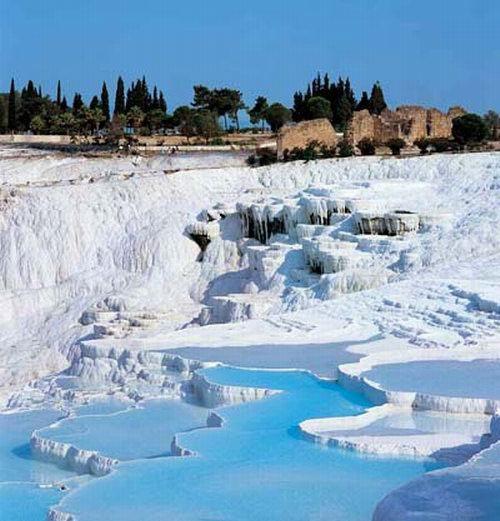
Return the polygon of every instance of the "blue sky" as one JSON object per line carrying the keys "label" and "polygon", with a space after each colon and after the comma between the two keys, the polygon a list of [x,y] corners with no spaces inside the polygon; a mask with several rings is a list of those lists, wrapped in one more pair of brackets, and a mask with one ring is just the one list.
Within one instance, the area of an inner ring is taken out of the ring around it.
{"label": "blue sky", "polygon": [[185,0],[180,2],[167,0],[0,0],[0,90],[7,91],[11,75],[20,84],[30,79],[42,84],[44,92],[54,93],[57,79],[61,79],[65,94],[71,99],[75,89],[80,89],[87,100],[99,90],[103,78],[109,83],[112,99],[117,75],[121,73],[127,82],[145,73],[150,83],[157,83],[164,91],[170,108],[191,101],[193,83],[236,87],[243,91],[246,103],[251,103],[257,95],[264,94],[271,100],[291,104],[293,91],[300,88],[319,70],[335,77],[349,75],[357,93],[369,89],[375,80],[381,81],[389,104],[415,103],[445,108],[452,104],[461,104],[473,111],[483,112],[489,108],[500,109],[500,0],[319,0],[306,2],[295,0]]}

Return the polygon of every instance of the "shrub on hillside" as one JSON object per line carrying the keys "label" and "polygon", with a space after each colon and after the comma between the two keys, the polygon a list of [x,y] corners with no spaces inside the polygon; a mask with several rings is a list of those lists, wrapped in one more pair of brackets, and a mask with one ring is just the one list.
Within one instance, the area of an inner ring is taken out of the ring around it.
{"label": "shrub on hillside", "polygon": [[344,139],[339,142],[338,147],[338,153],[340,157],[349,157],[353,155],[354,151],[352,146],[347,139]]}
{"label": "shrub on hillside", "polygon": [[420,152],[421,155],[425,155],[430,150],[428,150],[430,145],[429,140],[426,138],[421,138],[416,140],[415,140],[413,144],[417,147],[419,148]]}
{"label": "shrub on hillside", "polygon": [[401,149],[405,147],[406,143],[403,139],[399,138],[394,138],[392,139],[391,139],[386,142],[386,146],[390,148],[393,155],[399,156],[401,152]]}
{"label": "shrub on hillside", "polygon": [[247,165],[254,167],[260,166],[264,166],[272,164],[277,162],[276,151],[273,149],[263,148],[261,149],[257,149],[256,153],[249,156],[246,161]]}
{"label": "shrub on hillside", "polygon": [[367,138],[363,138],[358,142],[357,146],[360,151],[361,155],[366,156],[375,155],[375,145],[371,139]]}
{"label": "shrub on hillside", "polygon": [[451,151],[455,151],[459,148],[457,144],[454,140],[447,138],[432,138],[428,139],[428,143],[431,150],[432,151],[440,153],[445,152]]}

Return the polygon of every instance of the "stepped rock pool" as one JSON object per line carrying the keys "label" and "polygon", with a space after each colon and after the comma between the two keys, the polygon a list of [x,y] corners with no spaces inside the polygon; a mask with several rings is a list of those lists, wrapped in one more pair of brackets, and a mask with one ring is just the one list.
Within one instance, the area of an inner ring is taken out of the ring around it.
{"label": "stepped rock pool", "polygon": [[[201,428],[210,410],[176,400],[153,400],[138,408],[127,409],[127,404],[105,402],[75,409],[76,416],[56,422],[61,415],[53,411],[41,411],[0,416],[2,431],[10,434],[1,440],[0,491],[0,513],[3,521],[28,521],[45,519],[48,507],[59,503],[56,510],[73,514],[78,521],[117,520],[212,520],[321,520],[364,521],[370,518],[376,504],[385,494],[420,474],[438,467],[434,460],[373,457],[315,444],[304,439],[299,432],[298,425],[302,420],[315,417],[357,415],[371,405],[359,395],[346,391],[335,383],[319,379],[305,371],[274,371],[243,369],[222,366],[198,371],[211,382],[227,385],[276,389],[281,392],[265,399],[216,409],[225,422],[222,428]],[[99,450],[103,455],[116,457],[123,460],[110,474],[102,478],[80,477],[49,464],[35,461],[30,457],[28,441],[32,429],[40,429],[43,436],[74,444],[80,448]],[[170,442],[175,431],[179,446],[195,452],[194,456],[170,457]],[[56,488],[39,488],[40,483],[62,483],[68,484],[68,492],[62,492]]]}

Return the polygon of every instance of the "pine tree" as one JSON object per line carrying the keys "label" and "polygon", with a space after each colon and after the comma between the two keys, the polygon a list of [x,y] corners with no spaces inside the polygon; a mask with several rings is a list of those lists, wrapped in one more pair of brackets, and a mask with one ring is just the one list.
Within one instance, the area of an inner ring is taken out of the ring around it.
{"label": "pine tree", "polygon": [[61,104],[61,84],[60,80],[58,80],[57,87],[56,102],[57,106],[60,106]]}
{"label": "pine tree", "polygon": [[12,77],[9,95],[8,108],[8,128],[11,132],[16,130],[17,117],[16,119],[16,95],[14,79]]}
{"label": "pine tree", "polygon": [[125,101],[124,84],[123,80],[120,75],[117,81],[114,109],[114,114],[125,114]]}
{"label": "pine tree", "polygon": [[387,106],[385,101],[383,92],[379,82],[377,82],[373,85],[370,100],[370,113],[379,115]]}
{"label": "pine tree", "polygon": [[362,95],[360,100],[356,108],[357,111],[365,110],[369,110],[370,108],[370,101],[368,97],[368,95],[366,91],[362,91]]}
{"label": "pine tree", "polygon": [[105,120],[107,124],[110,120],[109,95],[108,92],[106,82],[103,82],[101,93],[101,97],[100,104]]}

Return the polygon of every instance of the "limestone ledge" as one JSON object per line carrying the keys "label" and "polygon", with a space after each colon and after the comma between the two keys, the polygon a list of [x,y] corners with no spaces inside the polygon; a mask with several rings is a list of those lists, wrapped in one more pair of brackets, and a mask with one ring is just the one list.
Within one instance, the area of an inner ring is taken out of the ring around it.
{"label": "limestone ledge", "polygon": [[35,458],[44,461],[55,464],[60,467],[73,471],[79,474],[88,474],[100,477],[109,473],[114,465],[119,464],[118,460],[101,455],[97,451],[83,450],[76,447],[70,444],[44,438],[35,431],[31,435],[30,442],[31,452]]}
{"label": "limestone ledge", "polygon": [[362,394],[375,405],[390,403],[403,407],[465,414],[493,414],[500,409],[500,400],[491,398],[475,398],[442,396],[416,392],[394,391],[384,389],[379,383],[372,381],[362,375],[375,366],[387,364],[398,364],[415,361],[439,360],[470,361],[480,359],[499,359],[500,355],[497,350],[493,349],[474,350],[456,349],[452,352],[444,349],[427,349],[423,350],[407,351],[398,356],[393,352],[387,352],[377,353],[363,358],[357,363],[340,365],[338,369],[338,380],[340,385],[345,388]]}

